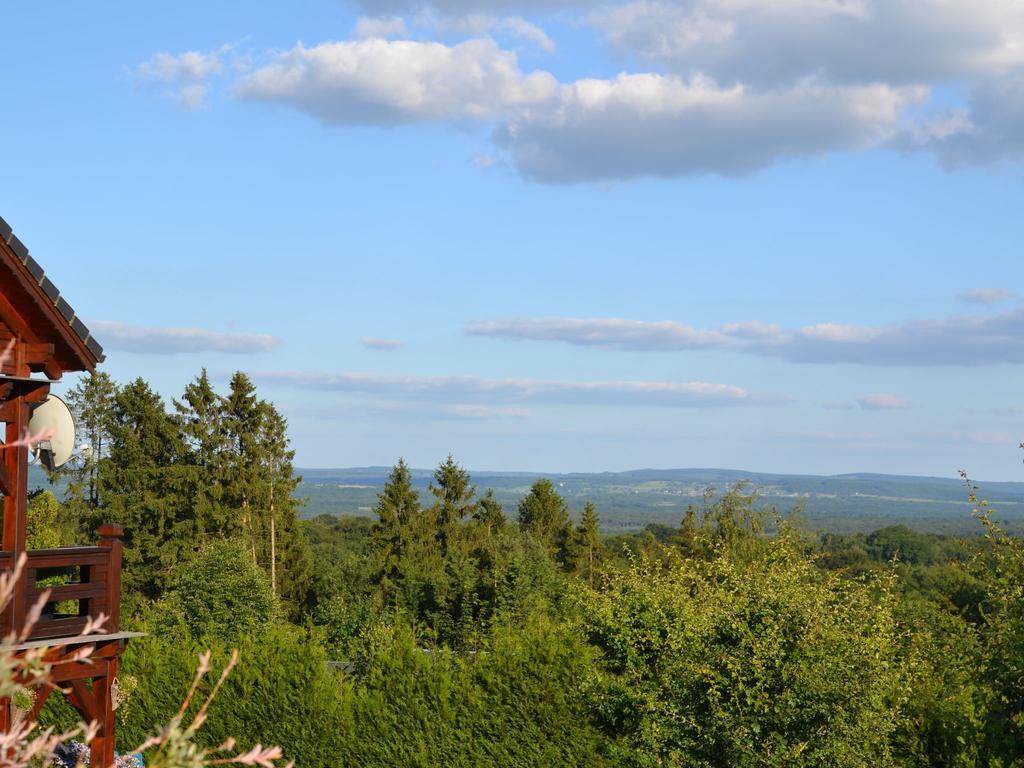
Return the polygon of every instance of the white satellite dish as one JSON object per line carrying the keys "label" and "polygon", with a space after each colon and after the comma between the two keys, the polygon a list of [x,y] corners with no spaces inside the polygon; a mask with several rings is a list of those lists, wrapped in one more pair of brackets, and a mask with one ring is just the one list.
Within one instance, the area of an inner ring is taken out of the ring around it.
{"label": "white satellite dish", "polygon": [[75,447],[75,422],[71,411],[65,402],[51,393],[44,402],[35,407],[30,418],[29,427],[29,435],[50,434],[49,438],[33,448],[33,455],[50,471],[65,464],[70,458]]}

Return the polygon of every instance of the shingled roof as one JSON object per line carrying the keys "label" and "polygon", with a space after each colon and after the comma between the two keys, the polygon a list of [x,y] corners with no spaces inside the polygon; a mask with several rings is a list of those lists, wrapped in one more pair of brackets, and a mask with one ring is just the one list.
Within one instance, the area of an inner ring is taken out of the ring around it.
{"label": "shingled roof", "polygon": [[[43,269],[30,254],[28,249],[14,234],[9,224],[0,217],[0,266],[5,266],[15,280],[34,293],[38,304],[65,342],[77,365],[69,365],[70,360],[65,360],[63,370],[91,370],[104,359],[103,349],[54,284],[45,274]],[[7,287],[0,283],[0,293]]]}

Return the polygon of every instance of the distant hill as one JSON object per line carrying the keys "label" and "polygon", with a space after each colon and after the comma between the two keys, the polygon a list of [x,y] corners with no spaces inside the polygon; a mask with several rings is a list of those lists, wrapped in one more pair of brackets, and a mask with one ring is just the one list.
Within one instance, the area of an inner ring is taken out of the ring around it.
{"label": "distant hill", "polygon": [[[828,476],[775,474],[740,470],[698,468],[690,469],[642,469],[620,472],[566,474],[478,471],[471,474],[479,492],[491,487],[511,515],[535,478],[542,476],[552,479],[577,515],[587,500],[595,502],[607,532],[638,530],[650,523],[678,525],[688,505],[701,505],[706,488],[721,490],[744,481],[758,494],[762,504],[787,512],[798,506],[806,523],[815,528],[840,532],[865,531],[897,523],[928,531],[964,535],[978,532],[979,526],[972,518],[967,489],[959,478],[927,477],[857,473]],[[309,500],[303,514],[307,517],[322,514],[370,515],[390,467],[363,467],[336,469],[299,469],[304,479],[298,492]],[[1013,532],[1024,532],[1024,482],[981,482],[982,496],[998,509],[997,517]],[[414,484],[425,498],[433,470],[413,469]]]}
{"label": "distant hill", "polygon": [[[786,513],[798,506],[808,527],[837,532],[870,531],[887,525],[902,524],[924,531],[964,536],[979,532],[979,524],[972,519],[967,490],[959,478],[855,473],[829,476],[791,475],[713,468],[641,469],[623,472],[581,473],[543,473],[476,471],[471,474],[479,493],[491,487],[512,518],[519,501],[539,476],[552,479],[577,516],[588,499],[597,506],[606,533],[642,530],[649,523],[678,525],[688,505],[702,505],[705,488],[723,490],[743,481],[760,496],[760,503]],[[390,471],[390,467],[357,467],[332,469],[297,469],[304,479],[297,492],[308,501],[301,514],[307,518],[322,514],[372,516],[377,496]],[[1013,533],[1024,535],[1024,482],[979,482],[982,496],[997,509],[996,517]],[[425,501],[433,469],[412,469],[414,484]],[[30,467],[30,488],[47,486],[46,474],[37,467]]]}

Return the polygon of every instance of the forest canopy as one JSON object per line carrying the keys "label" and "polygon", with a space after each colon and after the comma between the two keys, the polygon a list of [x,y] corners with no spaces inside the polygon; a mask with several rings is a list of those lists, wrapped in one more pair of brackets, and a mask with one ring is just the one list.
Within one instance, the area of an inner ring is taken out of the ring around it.
{"label": "forest canopy", "polygon": [[[729,487],[689,507],[675,525],[652,525],[640,533],[609,535],[593,502],[574,515],[552,480],[538,477],[514,507],[504,505],[451,455],[441,459],[424,493],[416,488],[406,461],[397,460],[369,518],[325,515],[302,521],[286,421],[241,372],[219,393],[204,370],[169,405],[142,379],[119,385],[102,373],[83,380],[69,397],[92,454],[64,472],[62,499],[43,489],[30,499],[29,539],[41,546],[87,540],[100,520],[125,526],[124,625],[150,633],[130,645],[121,674],[135,689],[118,713],[125,744],[171,716],[191,678],[190,660],[201,646],[222,657],[238,646],[243,662],[212,709],[206,738],[278,743],[302,766],[823,766],[1024,766],[1024,546],[993,522],[992,510],[966,485],[978,536],[954,538],[891,525],[866,534],[811,533],[794,516],[775,513],[744,486]],[[54,699],[43,713],[48,722],[63,723],[73,716]]]}

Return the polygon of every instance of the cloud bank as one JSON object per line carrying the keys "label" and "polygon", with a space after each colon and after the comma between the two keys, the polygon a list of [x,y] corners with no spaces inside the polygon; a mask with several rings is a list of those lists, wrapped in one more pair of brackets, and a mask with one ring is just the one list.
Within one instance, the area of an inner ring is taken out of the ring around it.
{"label": "cloud bank", "polygon": [[157,53],[145,62],[139,64],[133,69],[137,82],[146,85],[162,85],[166,89],[164,94],[173,99],[183,108],[189,110],[196,110],[204,106],[209,87],[209,81],[224,71],[224,57],[232,50],[232,45],[225,45],[210,52],[188,51],[179,54]]}
{"label": "cloud bank", "polygon": [[824,323],[792,329],[754,322],[729,324],[706,331],[673,321],[654,322],[625,319],[592,319],[564,318],[499,320],[467,325],[466,334],[518,340],[539,340],[634,351],[676,352],[703,349],[717,349],[778,358],[799,363],[851,363],[879,366],[961,366],[1024,363],[1024,307],[981,317],[952,317],[939,320],[923,320],[880,326],[861,326]]}
{"label": "cloud bank", "polygon": [[787,398],[763,393],[752,392],[738,386],[705,382],[607,381],[585,382],[552,381],[525,379],[495,379],[461,376],[431,376],[277,371],[258,374],[258,379],[269,384],[306,389],[380,396],[400,396],[413,399],[448,403],[465,409],[478,405],[537,403],[585,405],[651,406],[695,408],[787,403]]}
{"label": "cloud bank", "polygon": [[277,337],[264,334],[220,332],[196,328],[180,328],[140,327],[112,321],[90,321],[90,328],[106,348],[141,354],[179,354],[203,352],[217,352],[233,354],[251,354],[274,351],[281,343]]}
{"label": "cloud bank", "polygon": [[389,351],[400,349],[404,344],[399,340],[370,337],[360,337],[360,343],[364,348],[376,350]]}
{"label": "cloud bank", "polygon": [[[420,122],[486,126],[504,160],[526,177],[548,183],[606,182],[643,177],[675,177],[693,174],[744,175],[783,160],[884,147],[933,152],[946,167],[1024,160],[1024,7],[1016,0],[640,0],[606,3],[566,0],[487,2],[480,0],[365,0],[352,39],[327,41],[262,56],[263,64],[236,81],[234,92],[239,99],[295,109],[331,126],[392,126]],[[552,54],[557,43],[542,25],[552,19],[592,31],[599,48],[638,68],[607,77],[559,78],[546,68],[524,70],[515,50],[504,48],[494,38],[527,41],[535,52]],[[221,51],[208,53],[160,54],[136,68],[139,79],[173,84],[181,101],[202,104],[207,79],[219,71]]]}

